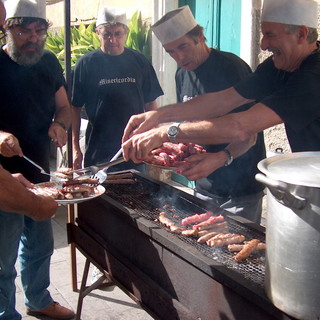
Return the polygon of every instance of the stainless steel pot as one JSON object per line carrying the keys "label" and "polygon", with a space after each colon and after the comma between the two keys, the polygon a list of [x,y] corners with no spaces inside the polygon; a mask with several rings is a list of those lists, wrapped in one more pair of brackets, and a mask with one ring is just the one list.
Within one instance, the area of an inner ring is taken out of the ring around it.
{"label": "stainless steel pot", "polygon": [[257,174],[256,179],[268,186],[267,197],[267,214],[266,237],[267,248],[266,255],[266,263],[265,286],[267,295],[277,308],[298,319],[309,320],[320,320],[320,152],[306,152],[300,153],[283,154],[262,160],[258,165],[259,170],[264,174]]}

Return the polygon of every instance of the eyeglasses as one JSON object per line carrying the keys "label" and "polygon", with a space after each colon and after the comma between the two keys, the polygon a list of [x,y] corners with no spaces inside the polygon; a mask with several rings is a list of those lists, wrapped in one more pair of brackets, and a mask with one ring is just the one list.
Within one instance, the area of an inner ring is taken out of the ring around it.
{"label": "eyeglasses", "polygon": [[108,39],[112,37],[119,38],[123,37],[125,34],[125,32],[121,31],[117,31],[113,33],[112,32],[100,33],[101,35],[104,39]]}
{"label": "eyeglasses", "polygon": [[36,30],[35,31],[24,29],[26,30],[15,31],[16,35],[22,40],[27,40],[34,36],[35,36],[40,40],[45,40],[47,37],[48,36],[47,31],[46,29],[42,29]]}

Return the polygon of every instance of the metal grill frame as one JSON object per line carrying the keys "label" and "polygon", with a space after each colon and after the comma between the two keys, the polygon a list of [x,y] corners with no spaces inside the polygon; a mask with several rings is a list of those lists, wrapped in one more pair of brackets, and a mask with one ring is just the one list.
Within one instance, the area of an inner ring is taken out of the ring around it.
{"label": "metal grill frame", "polygon": [[[127,185],[115,185],[111,188],[106,187],[106,195],[126,207],[131,209],[139,215],[154,223],[168,232],[172,234],[171,232],[159,223],[158,218],[160,212],[164,211],[169,218],[177,225],[183,227],[180,223],[182,219],[193,214],[202,213],[209,209],[203,207],[208,205],[201,203],[197,204],[193,201],[188,200],[185,194],[180,192],[173,195],[163,193],[163,189],[159,188],[154,184],[140,176],[136,176],[137,184]],[[210,247],[205,244],[198,244],[195,238],[174,234],[177,237],[182,241],[189,244],[206,256],[234,271],[240,274],[245,278],[251,281],[262,288],[264,287],[265,262],[265,257],[264,252],[257,252],[245,261],[240,263],[235,262],[233,258],[234,254],[229,252],[226,247],[220,248],[214,248]],[[238,219],[218,207],[213,208],[208,208],[215,213],[224,215],[229,227],[229,232],[244,235],[248,241],[255,238],[263,242],[265,241],[265,236],[263,229],[258,230],[249,226],[249,221],[242,218]],[[153,187],[154,191],[150,192]]]}

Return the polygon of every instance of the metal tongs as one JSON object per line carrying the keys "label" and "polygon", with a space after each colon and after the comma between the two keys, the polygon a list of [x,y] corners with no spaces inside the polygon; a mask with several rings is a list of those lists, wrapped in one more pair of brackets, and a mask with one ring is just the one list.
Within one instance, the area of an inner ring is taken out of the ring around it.
{"label": "metal tongs", "polygon": [[29,162],[34,166],[38,168],[42,174],[48,175],[53,177],[53,175],[50,175],[52,174],[46,172],[42,167],[33,161],[29,158],[24,155],[23,158]]}
{"label": "metal tongs", "polygon": [[110,167],[121,163],[125,161],[123,157],[122,157],[115,160],[112,160],[108,162],[91,166],[81,169],[74,170],[69,173],[74,173],[78,175],[93,175],[97,173],[99,171]]}

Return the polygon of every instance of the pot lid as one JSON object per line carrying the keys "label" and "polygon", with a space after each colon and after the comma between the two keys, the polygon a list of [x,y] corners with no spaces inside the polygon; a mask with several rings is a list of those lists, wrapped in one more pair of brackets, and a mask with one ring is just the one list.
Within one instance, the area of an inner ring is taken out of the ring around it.
{"label": "pot lid", "polygon": [[258,169],[270,178],[275,180],[279,180],[291,184],[312,187],[320,187],[320,152],[298,152],[296,153],[292,153],[277,155],[263,160],[258,163]]}

